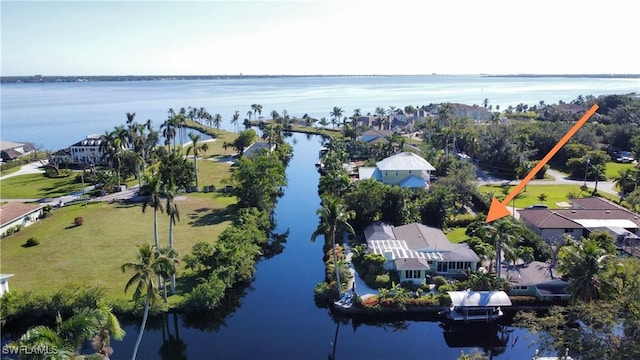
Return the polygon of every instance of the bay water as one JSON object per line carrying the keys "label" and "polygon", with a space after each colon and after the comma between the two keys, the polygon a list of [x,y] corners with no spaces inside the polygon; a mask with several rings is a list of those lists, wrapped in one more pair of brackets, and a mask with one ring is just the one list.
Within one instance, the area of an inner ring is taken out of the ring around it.
{"label": "bay water", "polygon": [[[318,222],[317,174],[314,165],[321,142],[320,137],[295,134],[289,140],[294,147],[294,155],[287,170],[288,185],[276,208],[277,232],[290,231],[283,253],[258,263],[255,278],[249,286],[238,290],[228,298],[221,310],[197,319],[172,314],[149,323],[138,355],[140,359],[406,359],[410,358],[455,359],[463,351],[482,350],[502,359],[525,359],[534,356],[536,336],[526,330],[506,325],[499,328],[446,329],[435,319],[400,320],[396,319],[354,320],[341,318],[314,304],[312,287],[324,277],[321,240],[312,244],[310,237]],[[167,109],[191,106],[203,107],[224,117],[222,129],[233,130],[230,119],[236,109],[245,117],[252,104],[262,104],[265,117],[273,110],[300,117],[306,113],[314,117],[328,117],[334,106],[341,106],[349,116],[356,107],[364,114],[381,107],[412,105],[416,106],[448,101],[480,105],[485,98],[502,108],[520,103],[532,105],[543,99],[546,104],[571,100],[578,96],[639,92],[638,79],[509,78],[425,76],[421,77],[254,78],[226,80],[18,84],[2,84],[1,140],[33,142],[45,150],[57,150],[80,140],[88,134],[101,134],[125,123],[125,112],[136,112],[136,121],[152,120],[156,128],[167,118]],[[113,341],[114,359],[129,358],[139,330],[136,323],[126,325],[127,336],[122,342]]]}

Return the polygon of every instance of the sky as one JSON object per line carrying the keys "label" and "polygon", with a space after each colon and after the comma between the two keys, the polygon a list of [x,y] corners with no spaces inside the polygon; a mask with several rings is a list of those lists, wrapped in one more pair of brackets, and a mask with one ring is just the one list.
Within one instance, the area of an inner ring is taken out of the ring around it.
{"label": "sky", "polygon": [[408,0],[378,1],[374,0],[222,1],[171,2],[167,1],[0,1],[1,22],[0,65],[2,76],[49,75],[240,75],[453,74],[563,74],[640,73],[640,2],[625,0],[592,1],[556,0],[485,1],[469,0]]}

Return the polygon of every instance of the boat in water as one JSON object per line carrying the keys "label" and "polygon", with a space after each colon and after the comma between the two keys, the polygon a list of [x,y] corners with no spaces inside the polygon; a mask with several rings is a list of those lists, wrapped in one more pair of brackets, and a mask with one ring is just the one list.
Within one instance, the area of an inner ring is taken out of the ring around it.
{"label": "boat in water", "polygon": [[511,306],[512,304],[507,294],[503,291],[468,291],[452,291],[448,292],[452,302],[451,307],[444,311],[445,319],[455,322],[491,322],[496,320],[503,316],[502,307]]}

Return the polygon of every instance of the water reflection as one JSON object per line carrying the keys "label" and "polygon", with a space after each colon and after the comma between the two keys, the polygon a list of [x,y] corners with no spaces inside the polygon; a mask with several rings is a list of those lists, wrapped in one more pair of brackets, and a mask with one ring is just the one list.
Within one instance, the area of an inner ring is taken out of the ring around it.
{"label": "water reflection", "polygon": [[499,324],[494,324],[480,323],[476,324],[472,323],[464,324],[443,324],[439,325],[443,328],[443,334],[446,344],[451,348],[481,348],[484,353],[488,355],[490,359],[494,356],[505,353],[512,329]]}
{"label": "water reflection", "polygon": [[[180,337],[179,330],[178,315],[174,313],[172,314],[166,314],[164,317],[165,322],[162,331],[162,338],[163,342],[158,352],[161,358],[161,359],[174,360],[186,360],[187,356],[186,352],[187,346],[185,342]],[[173,332],[171,331],[170,322],[173,322]],[[169,321],[171,317],[172,321]]]}

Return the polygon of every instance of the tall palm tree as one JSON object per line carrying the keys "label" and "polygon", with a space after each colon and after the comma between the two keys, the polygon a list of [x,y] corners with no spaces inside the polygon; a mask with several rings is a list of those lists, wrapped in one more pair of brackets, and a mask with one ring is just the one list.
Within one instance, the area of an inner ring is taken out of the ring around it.
{"label": "tall palm tree", "polygon": [[179,121],[177,115],[174,115],[166,120],[161,126],[162,134],[166,139],[165,143],[170,150],[171,141],[173,140],[174,149],[176,148],[175,139],[176,138]]}
{"label": "tall palm tree", "polygon": [[610,298],[616,293],[616,288],[613,284],[609,283],[603,274],[610,265],[608,260],[612,255],[607,255],[606,251],[600,247],[596,241],[589,239],[583,239],[583,241],[571,246],[566,246],[560,249],[559,271],[571,280],[571,284],[568,289],[571,293],[572,302],[581,301],[589,302],[593,300],[606,299]]}
{"label": "tall palm tree", "polygon": [[[169,183],[165,190],[166,200],[166,211],[169,218],[169,249],[174,251],[174,243],[173,228],[177,223],[177,221],[180,221],[180,216],[179,209],[175,201],[176,191],[177,193],[174,183]],[[175,272],[171,274],[171,293],[175,295]]]}
{"label": "tall palm tree", "polygon": [[117,175],[117,184],[120,185],[120,172],[122,164],[122,159],[124,148],[124,144],[123,140],[125,137],[119,131],[115,130],[112,132],[105,132],[98,149],[102,152],[102,159],[110,164],[113,170],[115,170]]}
{"label": "tall palm tree", "polygon": [[201,137],[199,134],[189,133],[188,135],[192,142],[192,146],[187,149],[187,156],[191,152],[193,152],[194,156],[195,183],[196,189],[199,189],[198,172],[197,159],[200,154],[200,151],[208,151],[208,146],[206,142],[201,145],[197,145]]}
{"label": "tall palm tree", "polygon": [[231,124],[234,125],[236,134],[238,131],[238,123],[240,115],[238,110],[235,110],[231,120]]}
{"label": "tall palm tree", "polygon": [[135,290],[133,294],[133,300],[136,301],[144,297],[145,303],[143,318],[140,330],[131,359],[136,360],[137,353],[143,334],[148,316],[149,307],[158,301],[159,297],[158,288],[159,283],[155,283],[155,278],[159,278],[163,274],[170,273],[173,267],[170,261],[166,256],[161,254],[157,247],[147,244],[138,246],[137,261],[125,263],[121,267],[122,272],[133,271],[133,275],[128,281],[125,286],[125,294],[131,286],[135,286]]}
{"label": "tall palm tree", "polygon": [[335,127],[335,124],[340,122],[340,118],[341,119],[344,112],[342,108],[340,107],[335,106],[331,112],[330,115],[332,119],[332,123]]}
{"label": "tall palm tree", "polygon": [[219,132],[222,121],[222,116],[219,114],[215,114],[213,118],[213,124]]}
{"label": "tall palm tree", "polygon": [[336,237],[338,228],[343,228],[353,234],[355,231],[348,221],[355,218],[355,212],[352,210],[347,211],[345,206],[339,198],[331,197],[326,197],[322,199],[321,208],[316,211],[320,218],[320,223],[317,228],[311,236],[313,242],[319,235],[323,235],[331,240],[338,295],[342,296],[341,284],[339,274],[336,246]]}
{"label": "tall palm tree", "polygon": [[158,211],[163,212],[164,210],[161,200],[161,196],[163,195],[163,184],[160,177],[159,173],[152,176],[145,175],[145,184],[141,188],[139,194],[144,197],[142,211],[145,212],[148,207],[154,208],[154,245],[159,248],[157,215]]}

